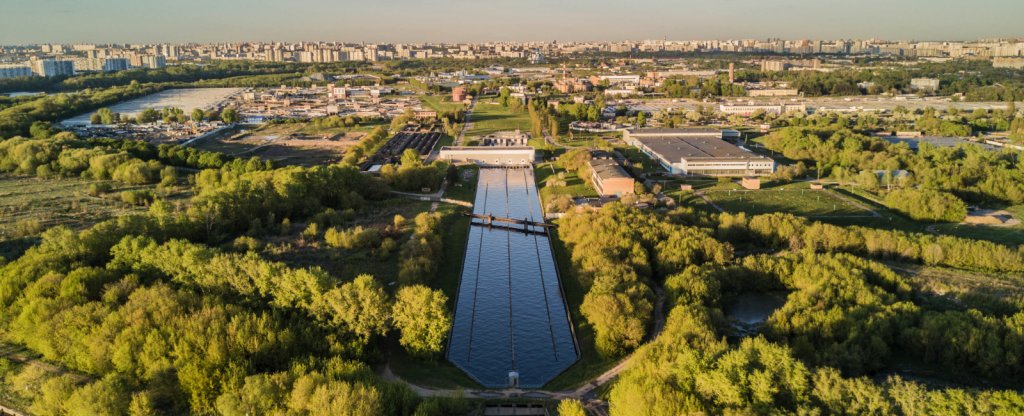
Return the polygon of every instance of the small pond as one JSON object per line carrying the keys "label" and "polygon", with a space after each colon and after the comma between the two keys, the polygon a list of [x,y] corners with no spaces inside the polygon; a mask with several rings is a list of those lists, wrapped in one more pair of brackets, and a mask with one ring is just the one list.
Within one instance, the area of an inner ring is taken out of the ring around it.
{"label": "small pond", "polygon": [[723,311],[737,336],[744,337],[754,335],[759,332],[760,328],[772,314],[786,303],[788,292],[784,291],[772,291],[768,292],[747,292],[741,293],[725,301]]}

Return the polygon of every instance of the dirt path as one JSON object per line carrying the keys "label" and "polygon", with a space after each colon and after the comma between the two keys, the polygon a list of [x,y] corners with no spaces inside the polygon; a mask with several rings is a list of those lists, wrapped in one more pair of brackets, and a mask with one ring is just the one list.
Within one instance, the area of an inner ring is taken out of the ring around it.
{"label": "dirt path", "polygon": [[701,198],[708,204],[721,213],[725,213],[725,210],[714,202],[706,195],[702,192],[700,191],[696,191],[695,194]]}
{"label": "dirt path", "polygon": [[847,203],[857,208],[869,212],[871,217],[879,218],[883,216],[871,207],[855,199],[831,190],[828,190],[826,193],[834,198]]}

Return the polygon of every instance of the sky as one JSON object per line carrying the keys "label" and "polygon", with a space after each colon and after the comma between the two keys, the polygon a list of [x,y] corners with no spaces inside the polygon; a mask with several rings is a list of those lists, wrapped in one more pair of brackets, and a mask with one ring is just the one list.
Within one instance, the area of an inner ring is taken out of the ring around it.
{"label": "sky", "polygon": [[69,43],[122,43],[274,41],[406,42],[574,41],[669,39],[810,39],[967,40],[996,37],[1024,37],[1023,0],[539,0],[183,0],[166,1],[140,0],[0,0],[0,44]]}

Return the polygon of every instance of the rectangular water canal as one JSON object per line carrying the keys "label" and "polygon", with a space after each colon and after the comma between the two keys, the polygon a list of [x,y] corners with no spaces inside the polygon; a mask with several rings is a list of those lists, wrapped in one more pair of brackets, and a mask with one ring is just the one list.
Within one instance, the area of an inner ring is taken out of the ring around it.
{"label": "rectangular water canal", "polygon": [[[509,387],[509,372],[517,372],[519,387],[539,388],[573,364],[579,357],[560,285],[550,243],[546,235],[472,224],[468,240],[448,355],[449,360],[483,385],[492,388]],[[543,216],[531,169],[480,169],[474,208],[475,214],[543,222]]]}

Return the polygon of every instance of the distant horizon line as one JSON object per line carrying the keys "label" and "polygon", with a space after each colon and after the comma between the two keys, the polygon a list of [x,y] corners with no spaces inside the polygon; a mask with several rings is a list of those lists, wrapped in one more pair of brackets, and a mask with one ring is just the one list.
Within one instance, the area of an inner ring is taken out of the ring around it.
{"label": "distant horizon line", "polygon": [[755,38],[750,37],[740,38],[718,38],[664,39],[651,38],[641,39],[593,40],[487,40],[465,41],[351,41],[318,39],[314,40],[241,40],[219,41],[174,41],[120,42],[108,41],[98,42],[76,41],[43,42],[8,44],[0,44],[4,47],[16,47],[50,45],[73,45],[78,44],[102,46],[113,45],[144,45],[157,44],[198,45],[221,44],[264,43],[327,43],[350,44],[419,44],[434,45],[457,44],[534,43],[556,43],[560,44],[583,43],[620,43],[657,41],[668,42],[700,42],[717,41],[721,42],[740,41],[771,41],[775,40],[786,41],[868,41],[891,42],[972,42],[995,41],[1009,41],[1024,42],[1024,35],[1019,36],[985,37],[969,39],[887,39],[870,37],[866,38],[849,37],[827,38],[785,38],[777,37]]}

